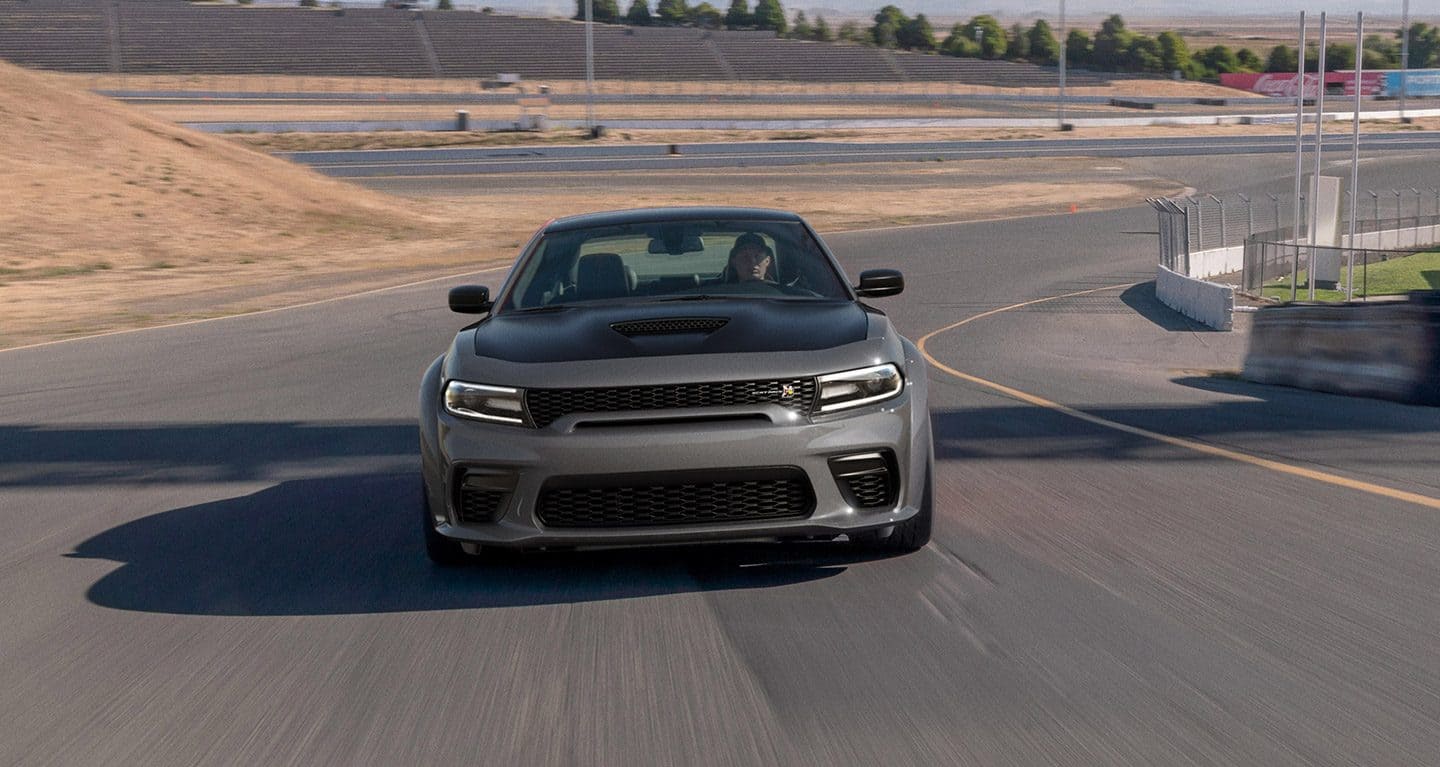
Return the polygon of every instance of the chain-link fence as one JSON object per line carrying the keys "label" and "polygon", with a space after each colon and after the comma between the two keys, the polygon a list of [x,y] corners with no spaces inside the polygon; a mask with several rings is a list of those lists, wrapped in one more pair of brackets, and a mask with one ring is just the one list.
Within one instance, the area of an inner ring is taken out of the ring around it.
{"label": "chain-link fence", "polygon": [[[1300,238],[1295,237],[1295,202],[1277,195],[1200,195],[1146,200],[1157,213],[1160,263],[1175,272],[1190,275],[1193,254],[1233,247],[1244,247],[1240,284],[1243,290],[1257,291],[1275,279],[1288,275],[1299,281],[1313,249],[1323,259],[1330,256],[1328,250],[1340,250],[1348,268],[1352,254],[1363,275],[1372,264],[1430,249],[1440,241],[1440,188],[1424,189],[1381,190],[1363,190],[1355,202],[1355,241],[1349,242],[1351,204],[1347,190],[1337,228],[1343,247],[1296,245],[1297,239],[1304,241],[1309,225],[1304,195],[1300,199]],[[1355,277],[1357,291],[1361,290],[1363,277]]]}

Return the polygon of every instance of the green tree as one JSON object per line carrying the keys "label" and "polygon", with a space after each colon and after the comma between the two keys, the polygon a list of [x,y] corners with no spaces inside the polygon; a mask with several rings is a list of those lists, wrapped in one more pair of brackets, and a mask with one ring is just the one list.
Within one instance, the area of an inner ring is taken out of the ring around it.
{"label": "green tree", "polygon": [[813,40],[821,42],[829,42],[834,39],[834,35],[823,16],[817,15],[813,28],[812,35]]}
{"label": "green tree", "polygon": [[[620,19],[618,0],[591,0],[591,7],[593,20],[598,23],[618,23]],[[576,0],[577,10],[575,19],[584,21],[586,0]]]}
{"label": "green tree", "polygon": [[1350,70],[1354,68],[1355,56],[1355,46],[1349,43],[1338,42],[1327,44],[1326,53],[1326,71]]}
{"label": "green tree", "polygon": [[689,9],[689,20],[692,25],[704,29],[720,29],[723,24],[723,14],[714,6],[707,2],[703,2]]}
{"label": "green tree", "polygon": [[1088,33],[1078,29],[1070,29],[1065,42],[1065,48],[1067,64],[1072,66],[1087,67],[1091,65],[1093,53],[1092,41]]}
{"label": "green tree", "polygon": [[1241,67],[1238,58],[1234,52],[1225,45],[1216,45],[1201,52],[1197,58],[1205,67],[1216,74],[1227,73],[1233,73],[1241,71]]}
{"label": "green tree", "polygon": [[1096,69],[1107,71],[1118,71],[1129,65],[1129,53],[1134,35],[1126,27],[1122,17],[1117,14],[1109,17],[1103,22],[1101,28],[1095,35],[1091,56],[1091,62]]}
{"label": "green tree", "polygon": [[978,58],[980,51],[979,46],[972,37],[973,32],[969,26],[958,22],[952,26],[949,34],[940,45],[941,54],[950,56],[968,58]]}
{"label": "green tree", "polygon": [[1012,25],[1009,31],[1005,57],[1014,60],[1026,60],[1030,57],[1029,40],[1021,24],[1017,22]]}
{"label": "green tree", "polygon": [[[1440,65],[1440,27],[1430,25],[1423,22],[1413,22],[1408,29],[1409,43],[1409,59],[1408,68],[1417,69]],[[1401,37],[1399,32],[1396,37]]]}
{"label": "green tree", "polygon": [[973,37],[978,37],[980,56],[986,59],[997,59],[1003,57],[1008,47],[1005,32],[993,15],[984,14],[973,17],[967,24]]}
{"label": "green tree", "polygon": [[1049,24],[1043,19],[1038,19],[1026,33],[1029,44],[1029,57],[1033,62],[1049,65],[1054,65],[1058,63],[1060,52],[1059,44]]}
{"label": "green tree", "polygon": [[1176,32],[1168,30],[1161,33],[1157,38],[1164,72],[1183,71],[1189,70],[1190,58],[1188,47],[1183,38]]}
{"label": "green tree", "polygon": [[298,5],[300,7],[313,8],[319,6],[318,0],[299,0]]}
{"label": "green tree", "polygon": [[[1264,64],[1256,53],[1252,50],[1248,48],[1241,48],[1236,54],[1237,60],[1241,68],[1247,72],[1259,72],[1264,70]],[[1353,46],[1351,46],[1352,52],[1352,61],[1353,59]]]}
{"label": "green tree", "polygon": [[650,26],[653,22],[653,18],[649,7],[648,0],[632,0],[631,4],[626,15],[626,22],[631,25],[638,26]]}
{"label": "green tree", "polygon": [[809,22],[803,10],[798,10],[795,15],[789,33],[790,38],[802,40],[808,40],[812,39],[813,33],[813,27]]}
{"label": "green tree", "polygon": [[895,48],[899,46],[900,29],[910,20],[899,7],[892,5],[886,5],[879,10],[873,18],[874,23],[870,31],[871,38],[875,45],[884,48]]}
{"label": "green tree", "polygon": [[1163,53],[1160,45],[1156,39],[1145,35],[1134,34],[1131,38],[1123,58],[1125,68],[1132,71],[1158,73],[1167,71],[1164,66]]}
{"label": "green tree", "polygon": [[732,0],[724,18],[724,26],[729,29],[742,29],[751,27],[754,23],[753,17],[750,12],[747,0]]}
{"label": "green tree", "polygon": [[436,10],[441,11],[449,11],[454,9],[452,0],[437,0]]}
{"label": "green tree", "polygon": [[780,0],[757,0],[754,13],[754,21],[756,29],[765,30],[772,30],[779,34],[784,34],[788,25]]}
{"label": "green tree", "polygon": [[924,14],[920,14],[903,24],[897,34],[897,42],[900,47],[909,50],[923,51],[927,52],[936,50],[937,45],[932,26]]}
{"label": "green tree", "polygon": [[[1379,69],[1395,69],[1399,68],[1401,53],[1398,35],[1394,40],[1381,35],[1367,35],[1364,41],[1365,59],[1365,67]],[[1371,61],[1375,62],[1373,67]]]}
{"label": "green tree", "polygon": [[868,30],[863,29],[855,20],[845,20],[838,29],[836,35],[837,40],[844,42],[862,44],[871,44],[873,41]]}
{"label": "green tree", "polygon": [[656,13],[662,25],[671,26],[683,26],[689,19],[689,10],[686,0],[657,0]]}
{"label": "green tree", "polygon": [[1298,62],[1295,50],[1281,44],[1272,48],[1267,58],[1264,71],[1273,73],[1284,72],[1298,72]]}

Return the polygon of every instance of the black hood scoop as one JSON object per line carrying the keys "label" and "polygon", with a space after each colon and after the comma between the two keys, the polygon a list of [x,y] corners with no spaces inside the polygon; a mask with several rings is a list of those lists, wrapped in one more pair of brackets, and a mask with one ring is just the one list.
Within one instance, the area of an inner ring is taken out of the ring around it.
{"label": "black hood scoop", "polygon": [[[691,305],[655,303],[639,307],[634,302],[578,304],[553,312],[501,312],[478,324],[473,331],[475,352],[478,356],[521,363],[540,363],[698,354],[734,354],[817,351],[864,340],[868,330],[867,313],[853,301],[789,301],[709,299],[703,308]],[[697,309],[710,315],[697,316]]]}
{"label": "black hood scoop", "polygon": [[610,328],[627,337],[695,333],[706,334],[711,333],[725,326],[730,320],[726,317],[668,317],[612,322]]}

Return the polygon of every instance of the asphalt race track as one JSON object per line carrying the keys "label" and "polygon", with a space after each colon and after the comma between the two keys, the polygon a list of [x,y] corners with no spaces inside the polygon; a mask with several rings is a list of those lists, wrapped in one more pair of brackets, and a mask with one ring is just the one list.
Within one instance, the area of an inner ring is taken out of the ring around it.
{"label": "asphalt race track", "polygon": [[[527,172],[583,172],[789,166],[827,164],[1078,156],[1129,158],[1144,157],[1222,156],[1294,153],[1294,136],[1203,136],[1154,138],[985,140],[932,142],[863,143],[787,141],[709,144],[559,146],[316,151],[276,153],[332,176],[348,178],[449,176]],[[1416,132],[1362,135],[1362,151],[1371,157],[1377,152],[1440,152],[1440,132]],[[1350,142],[1330,136],[1328,147],[1348,151]],[[1307,153],[1313,145],[1313,136],[1304,137]]]}
{"label": "asphalt race track", "polygon": [[[525,556],[453,573],[430,568],[413,523],[418,481],[414,411],[419,373],[464,321],[443,308],[450,279],[269,313],[0,352],[0,764],[1023,765],[1433,765],[1440,750],[1440,508],[1378,494],[1383,487],[1440,499],[1440,411],[1251,385],[1206,374],[1239,366],[1245,336],[1201,330],[1153,301],[1154,215],[1140,207],[1086,214],[829,235],[851,274],[881,264],[905,270],[907,293],[881,302],[939,363],[931,386],[937,445],[937,529],[933,544],[913,556],[876,560],[838,545],[724,547]],[[1434,185],[1435,156],[1424,154],[1366,163],[1367,183],[1379,188]],[[1227,450],[1226,458],[1147,438],[1004,395],[1000,385],[1110,421]],[[1286,188],[1284,160],[1246,162],[1238,192]],[[1249,455],[1320,471],[1334,482],[1299,477],[1244,462]],[[1203,158],[1176,174],[1203,189],[1223,163]],[[498,285],[497,272],[467,279]]]}

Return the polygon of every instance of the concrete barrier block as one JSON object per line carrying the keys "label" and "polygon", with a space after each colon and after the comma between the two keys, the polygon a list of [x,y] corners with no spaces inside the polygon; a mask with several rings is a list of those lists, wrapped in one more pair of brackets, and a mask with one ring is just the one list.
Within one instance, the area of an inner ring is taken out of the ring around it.
{"label": "concrete barrier block", "polygon": [[1403,303],[1324,305],[1292,305],[1265,308],[1256,313],[1242,375],[1247,380],[1359,396],[1368,396],[1418,404],[1440,405],[1440,300],[1428,293]]}

